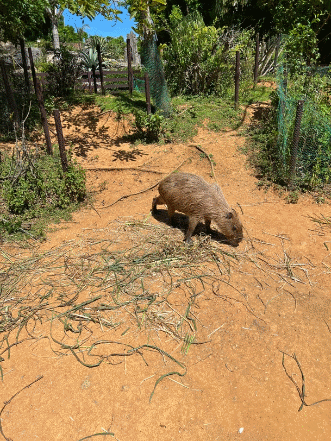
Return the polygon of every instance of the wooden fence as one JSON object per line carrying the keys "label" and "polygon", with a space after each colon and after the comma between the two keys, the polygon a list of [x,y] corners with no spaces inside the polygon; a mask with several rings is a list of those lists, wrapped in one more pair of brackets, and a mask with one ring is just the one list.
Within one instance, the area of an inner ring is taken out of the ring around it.
{"label": "wooden fence", "polygon": [[[129,90],[128,70],[103,70],[103,77],[104,89],[113,91],[120,90]],[[82,77],[77,80],[77,89],[86,90],[92,93],[95,91],[94,87],[94,78],[96,81],[97,90],[101,89],[101,76],[99,70],[96,70],[94,75],[93,71],[86,71],[82,73]],[[47,84],[47,73],[41,72],[43,73],[36,73],[36,75],[43,87]],[[133,70],[134,77],[144,81],[144,77],[141,72],[137,70]]]}

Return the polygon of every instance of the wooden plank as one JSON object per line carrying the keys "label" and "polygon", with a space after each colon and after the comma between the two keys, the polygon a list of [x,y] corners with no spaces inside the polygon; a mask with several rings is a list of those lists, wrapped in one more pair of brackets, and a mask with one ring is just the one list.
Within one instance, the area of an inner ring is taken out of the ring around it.
{"label": "wooden plank", "polygon": [[116,78],[117,79],[106,78],[104,82],[107,83],[122,83],[127,82],[127,79],[123,78],[124,79],[120,79]]}
{"label": "wooden plank", "polygon": [[105,89],[108,90],[127,90],[129,89],[128,84],[124,84],[122,85],[117,85],[113,86],[115,85],[107,86],[106,84]]}

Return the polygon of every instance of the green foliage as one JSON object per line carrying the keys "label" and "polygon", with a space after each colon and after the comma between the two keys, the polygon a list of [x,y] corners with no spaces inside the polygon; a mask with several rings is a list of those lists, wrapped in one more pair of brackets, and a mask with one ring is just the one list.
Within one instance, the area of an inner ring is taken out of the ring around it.
{"label": "green foliage", "polygon": [[[128,5],[128,10],[132,18],[133,18],[138,22],[134,29],[139,35],[143,36],[147,31],[153,31],[155,26],[153,22],[157,19],[161,11],[165,8],[167,3],[166,0],[126,0],[126,4]],[[151,13],[153,17],[153,20],[151,18]]]}
{"label": "green foliage", "polygon": [[210,97],[200,96],[179,96],[172,99],[172,105],[174,110],[170,118],[165,119],[163,123],[164,135],[164,139],[174,142],[178,142],[187,141],[197,134],[198,127],[205,127],[216,132],[224,130],[229,128],[233,129],[239,126],[242,115],[242,111],[235,111],[233,103],[214,96],[211,102]]}
{"label": "green foliage", "polygon": [[[298,100],[303,100],[303,112],[301,120],[296,161],[296,173],[294,179],[295,185],[301,189],[314,189],[321,188],[331,181],[331,125],[330,116],[331,108],[328,97],[329,89],[331,82],[331,77],[327,69],[306,69],[306,73],[287,74],[285,83],[283,75],[278,78],[279,86],[277,91],[272,94],[271,107],[263,113],[250,130],[251,140],[248,150],[250,159],[257,171],[257,175],[263,183],[270,182],[282,185],[288,185],[290,180],[290,167],[297,106]],[[295,198],[289,196],[292,204]]]}
{"label": "green foliage", "polygon": [[135,120],[136,133],[132,135],[132,140],[141,139],[146,140],[146,133],[147,129],[153,133],[158,133],[158,137],[151,134],[151,138],[158,138],[159,142],[182,142],[192,138],[197,132],[198,127],[208,127],[210,130],[219,131],[227,129],[234,129],[240,126],[243,115],[242,110],[236,111],[234,108],[233,101],[227,101],[217,97],[213,97],[212,102],[209,96],[179,96],[172,99],[172,106],[174,110],[169,118],[164,118],[157,112],[147,117],[145,97],[140,93],[134,91],[132,97],[126,92],[119,93],[115,96],[107,96],[97,95],[94,102],[101,107],[101,111],[106,111],[111,110],[116,113],[119,121],[123,118],[130,118],[130,114],[139,115]]}
{"label": "green foliage", "polygon": [[277,184],[286,185],[286,180],[284,179],[282,161],[277,143],[278,139],[278,132],[277,113],[279,100],[276,92],[271,93],[271,103],[270,107],[262,108],[250,126],[248,133],[250,138],[247,143],[246,150],[250,164],[255,169],[257,178],[261,180],[261,185],[267,185],[267,181]]}
{"label": "green foliage", "polygon": [[91,70],[93,65],[94,65],[96,69],[98,66],[98,55],[96,50],[92,48],[88,48],[80,52],[80,57],[84,66],[85,69]]}
{"label": "green foliage", "polygon": [[284,51],[286,55],[287,66],[292,73],[300,71],[308,65],[315,64],[319,58],[319,54],[316,35],[310,25],[305,25],[300,23],[294,27],[293,27],[285,41]]}
{"label": "green foliage", "polygon": [[126,43],[124,40],[123,36],[120,36],[115,38],[111,37],[106,37],[107,44],[106,45],[106,52],[109,57],[113,59],[119,60],[124,58],[124,52],[126,47]]}
{"label": "green foliage", "polygon": [[146,106],[145,97],[140,92],[133,91],[132,97],[128,92],[121,92],[115,95],[108,96],[96,95],[95,100],[96,104],[100,106],[100,107],[103,112],[111,110],[116,113],[119,119],[124,115],[132,114],[137,110],[146,110]]}
{"label": "green foliage", "polygon": [[83,43],[84,40],[88,38],[88,34],[81,28],[77,28],[77,32],[74,27],[69,25],[65,25],[61,22],[58,28],[58,29],[60,40],[63,43]]}
{"label": "green foliage", "polygon": [[[40,120],[40,114],[37,102],[36,97],[28,94],[25,85],[24,76],[22,72],[14,72],[14,67],[7,66],[7,72],[19,113],[19,114],[23,120],[28,114],[29,116],[25,124],[25,127],[28,131],[33,128]],[[1,110],[0,115],[0,140],[15,140],[15,135],[14,131],[12,110],[8,102],[3,82],[0,81],[0,106]]]}
{"label": "green foliage", "polygon": [[37,213],[41,206],[49,209],[58,208],[67,208],[70,204],[82,201],[85,197],[86,192],[85,185],[85,172],[82,168],[72,161],[69,162],[68,173],[63,173],[59,156],[52,156],[43,154],[41,155],[31,156],[29,160],[29,166],[20,170],[15,159],[7,156],[1,164],[0,175],[4,180],[2,188],[2,196],[6,203],[9,211],[14,214],[22,214],[28,210],[31,216]]}
{"label": "green foliage", "polygon": [[83,69],[82,63],[79,61],[77,56],[69,51],[63,46],[57,53],[53,61],[53,63],[47,66],[47,77],[46,94],[56,97],[63,97],[71,93],[74,89],[77,81],[81,76]]}
{"label": "green foliage", "polygon": [[64,0],[54,3],[60,6],[64,11],[67,7],[72,14],[76,14],[83,17],[87,17],[92,20],[98,14],[100,14],[108,20],[119,19],[122,12],[116,6],[121,2],[114,2],[111,0]]}
{"label": "green foliage", "polygon": [[230,90],[233,95],[233,83],[235,64],[235,54],[238,49],[242,54],[241,72],[242,80],[252,76],[253,62],[253,51],[254,43],[251,30],[240,32],[235,30],[217,29],[213,26],[205,26],[202,16],[196,12],[183,17],[178,7],[173,7],[169,25],[171,42],[164,50],[165,69],[169,87],[174,94],[204,94],[213,92],[225,96]]}
{"label": "green foliage", "polygon": [[107,44],[107,39],[101,36],[95,35],[94,36],[90,36],[86,42],[86,46],[89,48],[91,48],[96,51],[97,50],[97,46],[99,43],[101,52],[104,52]]}
{"label": "green foliage", "polygon": [[85,176],[85,171],[69,158],[69,168],[67,173],[63,173],[60,159],[58,155],[51,156],[43,154],[29,153],[23,161],[6,156],[0,164],[0,178],[2,182],[0,197],[2,208],[0,219],[0,232],[6,236],[15,235],[26,237],[27,235],[35,238],[43,238],[48,222],[57,222],[63,219],[69,220],[71,212],[77,207],[77,203],[83,201],[86,195]]}
{"label": "green foliage", "polygon": [[134,114],[135,118],[135,124],[137,131],[138,137],[147,141],[148,142],[156,142],[159,140],[162,130],[162,124],[164,119],[163,116],[158,113],[148,115],[144,112],[135,110]]}
{"label": "green foliage", "polygon": [[84,63],[90,70],[93,64],[96,66],[98,65],[97,44],[99,44],[101,52],[103,65],[109,65],[111,59],[123,59],[126,45],[122,36],[117,38],[107,37],[106,38],[99,36],[95,35],[88,38],[86,42],[86,47],[81,53]]}
{"label": "green foliage", "polygon": [[44,11],[47,1],[45,0],[1,0],[0,5],[0,20],[1,38],[5,41],[9,40],[16,44],[19,39],[23,37],[24,33],[29,30],[32,31],[38,28],[44,21]]}

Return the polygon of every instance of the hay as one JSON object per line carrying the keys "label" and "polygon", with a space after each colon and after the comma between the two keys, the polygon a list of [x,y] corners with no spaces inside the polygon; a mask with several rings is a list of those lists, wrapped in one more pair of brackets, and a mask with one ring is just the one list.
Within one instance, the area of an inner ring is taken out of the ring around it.
{"label": "hay", "polygon": [[[182,353],[186,354],[191,345],[204,344],[198,338],[198,327],[194,308],[197,301],[206,291],[232,304],[242,303],[248,312],[258,319],[263,321],[263,314],[273,298],[263,301],[263,308],[259,310],[251,306],[249,297],[231,281],[235,273],[254,278],[262,285],[267,280],[291,287],[297,283],[304,284],[310,281],[308,275],[309,265],[292,261],[283,246],[283,255],[272,257],[257,248],[261,241],[250,239],[238,249],[230,248],[203,235],[197,237],[193,247],[184,246],[181,232],[162,224],[157,225],[141,221],[130,220],[116,223],[113,228],[91,231],[79,240],[65,242],[61,246],[41,253],[22,249],[20,253],[10,253],[0,248],[2,259],[0,275],[0,355],[9,354],[10,348],[28,339],[48,338],[53,351],[58,355],[72,353],[77,360],[85,366],[94,367],[105,361],[112,363],[121,357],[137,354],[143,357],[142,350],[120,341],[125,335],[145,331],[157,334],[162,333],[182,344]],[[110,340],[99,340],[100,331],[110,330],[117,336]],[[233,291],[233,296],[224,295],[219,289],[223,283]],[[154,346],[145,345],[145,350],[161,351]],[[290,294],[296,303],[292,293],[283,289],[280,294]],[[171,357],[162,350],[162,355]]]}

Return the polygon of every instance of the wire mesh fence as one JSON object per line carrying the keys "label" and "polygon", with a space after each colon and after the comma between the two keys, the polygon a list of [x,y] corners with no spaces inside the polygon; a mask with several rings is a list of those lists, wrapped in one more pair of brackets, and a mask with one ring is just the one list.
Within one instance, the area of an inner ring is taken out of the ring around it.
{"label": "wire mesh fence", "polygon": [[[301,186],[315,187],[329,182],[331,177],[331,67],[308,67],[301,69],[299,74],[287,71],[287,67],[284,63],[279,66],[277,77],[279,102],[278,107],[278,149],[283,178],[287,182],[292,181]],[[295,153],[292,147],[294,143],[297,106],[299,101],[303,101],[303,107],[301,121],[298,134],[297,152]],[[291,170],[294,154],[296,154],[295,168]]]}

